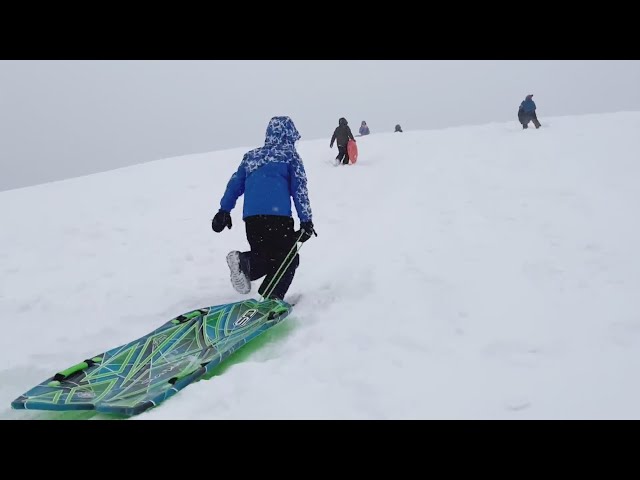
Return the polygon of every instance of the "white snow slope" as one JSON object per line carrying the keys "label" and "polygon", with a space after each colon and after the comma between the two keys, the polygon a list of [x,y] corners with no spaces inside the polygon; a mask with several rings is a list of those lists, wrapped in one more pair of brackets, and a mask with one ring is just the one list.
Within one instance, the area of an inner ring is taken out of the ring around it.
{"label": "white snow slope", "polygon": [[[216,377],[191,385],[160,406],[133,419],[569,419],[640,418],[640,214],[640,112],[547,118],[541,129],[523,131],[517,122],[429,131],[374,134],[358,139],[360,156],[356,165],[333,167],[329,139],[297,143],[308,174],[311,204],[318,234],[302,246],[300,266],[289,294],[304,294],[294,312],[266,342]],[[169,319],[191,309],[230,302],[257,294],[258,281],[249,296],[238,295],[231,287],[224,255],[230,250],[248,248],[241,217],[242,197],[233,213],[234,228],[215,235],[209,226],[228,180],[246,151],[259,145],[244,148],[168,159],[69,180],[0,193],[0,417],[7,419],[65,418],[48,412],[11,410],[10,401],[61,369],[146,334]]]}

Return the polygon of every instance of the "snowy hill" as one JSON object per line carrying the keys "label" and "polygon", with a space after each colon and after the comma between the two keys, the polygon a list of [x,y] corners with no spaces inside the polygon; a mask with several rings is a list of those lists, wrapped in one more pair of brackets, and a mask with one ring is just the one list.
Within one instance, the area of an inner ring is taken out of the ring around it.
{"label": "snowy hill", "polygon": [[[640,243],[640,112],[543,119],[543,129],[522,131],[517,122],[427,131],[374,134],[358,139],[360,155],[357,165],[334,167],[328,139],[297,143],[308,174],[311,204],[318,235],[303,245],[300,265],[290,293],[304,296],[292,315],[257,347],[216,377],[193,385],[137,419],[350,418],[640,418],[640,258],[636,252]],[[209,226],[226,184],[248,147],[168,159],[79,178],[0,193],[0,315],[6,332],[0,337],[0,418],[62,418],[52,413],[10,410],[11,400],[58,370],[145,334],[169,319],[191,309],[239,300],[229,281],[225,255],[231,249],[246,249],[241,199],[232,214],[234,227],[216,235]]]}

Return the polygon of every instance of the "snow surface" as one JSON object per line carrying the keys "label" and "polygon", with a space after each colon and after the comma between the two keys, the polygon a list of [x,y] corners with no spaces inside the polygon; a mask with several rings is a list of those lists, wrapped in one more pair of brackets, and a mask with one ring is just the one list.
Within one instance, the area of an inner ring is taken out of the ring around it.
{"label": "snow surface", "polygon": [[[360,156],[356,165],[335,167],[328,139],[297,143],[308,174],[311,204],[318,235],[303,245],[300,266],[289,294],[303,294],[301,302],[274,334],[218,376],[191,385],[159,407],[134,419],[489,419],[640,418],[640,262],[637,250],[640,245],[640,112],[618,113],[544,119],[542,128],[523,131],[517,122],[400,133],[377,133],[358,139]],[[238,295],[231,287],[224,255],[231,249],[246,249],[241,198],[233,214],[234,229],[216,235],[209,226],[227,182],[245,152],[258,144],[237,149],[173,158],[74,179],[0,193],[0,314],[4,328],[0,340],[0,417],[7,419],[66,418],[49,412],[10,410],[11,400],[59,370],[145,334],[181,312],[258,295],[256,281],[251,295]],[[111,418],[92,414],[91,419]]]}

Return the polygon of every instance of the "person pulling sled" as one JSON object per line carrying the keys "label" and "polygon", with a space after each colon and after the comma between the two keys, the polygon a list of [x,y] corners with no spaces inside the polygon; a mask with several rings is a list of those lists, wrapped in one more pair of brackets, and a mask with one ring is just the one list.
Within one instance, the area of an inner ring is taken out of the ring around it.
{"label": "person pulling sled", "polygon": [[[251,292],[251,281],[265,277],[257,292],[263,297],[283,300],[290,287],[299,264],[298,242],[304,243],[313,235],[317,236],[313,223],[305,169],[302,160],[295,147],[295,142],[301,138],[291,118],[284,116],[274,116],[268,123],[264,145],[245,154],[237,170],[231,177],[220,202],[220,208],[212,220],[212,230],[217,233],[232,228],[231,212],[240,196],[244,194],[243,218],[250,250],[241,252],[236,250],[229,252],[227,256],[231,282],[237,292],[244,294]],[[300,228],[295,231],[291,205],[292,198],[300,223]]]}

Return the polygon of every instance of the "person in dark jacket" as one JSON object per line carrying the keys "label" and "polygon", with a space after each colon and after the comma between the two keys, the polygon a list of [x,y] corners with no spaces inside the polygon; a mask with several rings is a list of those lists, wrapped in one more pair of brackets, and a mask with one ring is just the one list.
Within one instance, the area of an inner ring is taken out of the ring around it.
{"label": "person in dark jacket", "polygon": [[521,103],[518,110],[518,117],[519,121],[522,125],[523,129],[528,129],[528,124],[532,121],[536,129],[540,128],[541,125],[537,118],[536,111],[536,104],[532,99],[533,95],[529,94]]}
{"label": "person in dark jacket", "polygon": [[400,125],[398,123],[395,127],[394,133],[398,132],[402,133],[403,131]]}
{"label": "person in dark jacket", "polygon": [[[261,296],[283,300],[292,282],[299,263],[299,255],[294,247],[299,242],[305,242],[315,234],[304,166],[294,144],[301,137],[291,118],[284,116],[272,117],[267,127],[264,146],[250,151],[245,154],[237,170],[230,178],[220,204],[220,208],[212,220],[212,229],[219,234],[225,227],[232,229],[231,212],[240,196],[244,194],[243,218],[250,250],[245,252],[231,251],[227,257],[233,287],[240,293],[250,293],[252,281],[265,277],[258,291]],[[300,223],[300,229],[294,232],[294,221],[292,217],[291,198],[295,206]],[[273,281],[278,268],[292,260],[279,281]]]}
{"label": "person in dark jacket", "polygon": [[339,126],[335,130],[331,139],[330,148],[332,148],[334,143],[337,143],[338,153],[336,159],[338,163],[349,164],[349,159],[347,149],[347,144],[349,139],[356,141],[345,118],[339,118]]}
{"label": "person in dark jacket", "polygon": [[370,130],[368,126],[365,121],[362,121],[361,125],[359,129],[359,134],[362,136],[368,135],[370,134]]}

